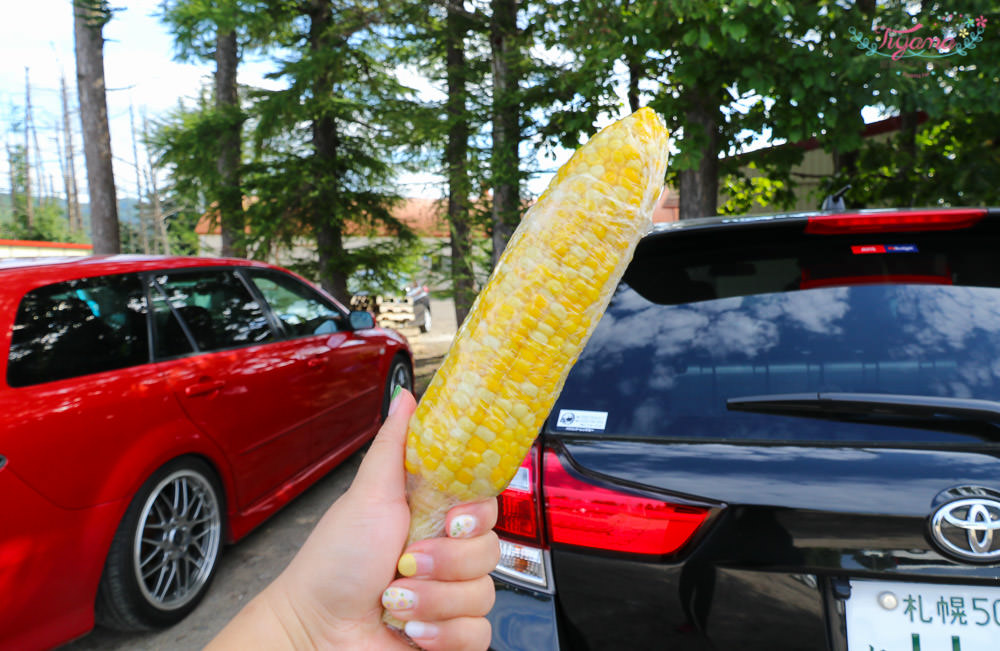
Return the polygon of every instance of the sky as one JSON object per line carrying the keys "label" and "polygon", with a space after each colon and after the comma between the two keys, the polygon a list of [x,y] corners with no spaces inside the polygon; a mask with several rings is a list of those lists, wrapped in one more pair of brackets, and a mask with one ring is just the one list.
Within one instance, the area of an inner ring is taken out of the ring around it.
{"label": "sky", "polygon": [[[140,130],[143,112],[152,120],[176,106],[180,98],[193,98],[203,84],[211,83],[215,63],[182,63],[175,60],[172,38],[156,16],[160,0],[116,0],[111,5],[120,8],[104,29],[104,56],[108,107],[118,198],[137,196],[129,114],[130,105],[134,105],[137,126]],[[32,91],[33,120],[36,129],[46,178],[51,175],[56,194],[63,194],[59,155],[54,141],[57,121],[61,121],[60,76],[65,75],[70,93],[70,105],[76,107],[72,0],[6,1],[0,27],[0,136],[0,142],[23,144],[23,131],[12,132],[12,124],[24,121],[25,67],[29,69]],[[440,177],[429,174],[409,174],[399,180],[404,196],[443,197]],[[270,68],[263,62],[243,61],[239,69],[239,83],[273,88],[275,83],[263,77]],[[84,201],[87,190],[79,118],[74,112],[73,121],[77,176]],[[400,72],[402,80],[426,97],[436,91],[415,74]],[[0,193],[8,192],[9,174],[5,150],[0,149]],[[564,150],[542,166],[553,171],[572,154]],[[540,194],[550,175],[543,174],[529,184],[529,192]],[[140,143],[139,162],[145,165],[145,154]]]}
{"label": "sky", "polygon": [[[134,105],[138,129],[144,113],[153,120],[177,105],[179,99],[194,96],[202,85],[210,83],[215,63],[182,63],[175,60],[171,36],[156,16],[160,0],[116,0],[111,4],[120,8],[104,29],[105,42],[104,57],[112,145],[119,198],[137,196],[129,116],[130,105]],[[57,194],[63,193],[58,150],[55,145],[56,122],[61,120],[60,77],[65,74],[71,95],[70,105],[76,106],[72,0],[6,0],[0,27],[0,137],[5,143],[22,144],[23,133],[12,131],[12,124],[24,119],[25,68],[30,70],[33,112],[45,176],[51,176]],[[429,174],[410,174],[399,179],[401,193],[405,196],[442,197],[444,192],[439,177]],[[538,196],[554,172],[573,152],[558,149],[552,158],[540,161],[539,167],[546,172],[529,180],[528,193]],[[264,62],[244,61],[238,70],[241,84],[271,87],[276,83],[263,77],[270,67]],[[78,114],[72,115],[78,181],[85,201],[86,180]],[[423,96],[435,94],[434,88],[414,74],[401,73],[404,82],[420,90]],[[8,191],[9,179],[6,153],[0,149],[0,194]],[[145,151],[139,146],[139,160],[145,165]]]}
{"label": "sky", "polygon": [[[105,73],[116,182],[120,196],[137,196],[129,117],[129,104],[134,104],[138,129],[144,112],[152,119],[177,104],[178,98],[195,94],[203,81],[211,78],[212,66],[179,63],[173,60],[172,42],[166,30],[154,16],[158,4],[156,0],[129,1],[127,8],[117,12],[105,29]],[[52,175],[58,193],[62,187],[58,155],[53,141],[56,136],[55,123],[61,119],[60,77],[65,75],[70,94],[70,105],[76,107],[75,67],[72,6],[70,0],[33,0],[29,2],[6,2],[0,30],[0,135],[6,142],[23,143],[23,133],[11,133],[12,120],[23,121],[25,98],[25,68],[29,68],[32,90],[33,120],[36,127],[45,175]],[[79,116],[74,113],[73,118],[78,183],[86,187]],[[10,185],[5,152],[0,158],[0,191],[6,191]],[[139,158],[145,164],[145,154],[140,145]],[[243,75],[252,78],[254,71],[248,68]]]}

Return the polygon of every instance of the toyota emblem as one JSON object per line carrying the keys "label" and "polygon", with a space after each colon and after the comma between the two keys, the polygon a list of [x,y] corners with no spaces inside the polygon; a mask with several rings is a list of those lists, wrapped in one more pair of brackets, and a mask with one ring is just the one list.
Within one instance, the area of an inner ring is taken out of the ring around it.
{"label": "toyota emblem", "polygon": [[959,499],[943,504],[933,513],[930,523],[930,529],[933,540],[942,552],[966,561],[981,563],[990,563],[1000,561],[1000,500],[981,497]]}

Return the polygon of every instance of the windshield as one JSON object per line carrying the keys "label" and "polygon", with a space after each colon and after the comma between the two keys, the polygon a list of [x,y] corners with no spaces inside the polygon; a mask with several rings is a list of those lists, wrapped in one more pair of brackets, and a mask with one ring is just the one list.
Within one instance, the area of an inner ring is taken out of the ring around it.
{"label": "windshield", "polygon": [[[956,284],[975,276],[974,271],[957,274],[949,254],[939,254],[911,258],[912,270],[898,256],[879,274],[852,267],[818,266],[805,257],[730,260],[710,274],[710,263],[673,268],[661,257],[658,274],[686,278],[673,286],[649,281],[649,275],[629,274],[642,285],[643,293],[623,282],[568,380],[548,424],[553,431],[578,431],[644,437],[833,441],[975,441],[972,434],[862,423],[807,419],[777,414],[728,411],[727,399],[756,395],[843,392],[1000,400],[1000,288]],[[963,265],[973,266],[990,251],[965,251]],[[866,257],[860,266],[873,267],[876,258]],[[695,302],[670,304],[678,296]],[[837,259],[814,250],[815,258]]]}

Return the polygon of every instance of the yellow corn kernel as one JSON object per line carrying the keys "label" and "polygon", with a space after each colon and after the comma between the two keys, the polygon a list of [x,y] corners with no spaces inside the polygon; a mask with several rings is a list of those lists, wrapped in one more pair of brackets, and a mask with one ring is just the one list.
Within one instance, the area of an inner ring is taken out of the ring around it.
{"label": "yellow corn kernel", "polygon": [[406,460],[411,517],[410,542],[442,533],[446,510],[456,503],[497,495],[513,477],[555,400],[569,370],[604,311],[640,237],[650,228],[652,211],[665,177],[668,140],[662,120],[650,109],[642,109],[599,132],[561,168],[546,191],[527,212],[458,333],[446,359],[434,377],[411,420]]}

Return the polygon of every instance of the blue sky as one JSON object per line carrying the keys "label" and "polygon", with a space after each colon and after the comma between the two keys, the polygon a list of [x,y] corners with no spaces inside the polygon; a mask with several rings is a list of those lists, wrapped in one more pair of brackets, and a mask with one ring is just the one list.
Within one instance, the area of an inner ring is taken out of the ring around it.
{"label": "blue sky", "polygon": [[[22,144],[23,132],[12,132],[12,123],[22,121],[24,113],[25,66],[30,69],[33,113],[45,174],[52,177],[57,195],[62,193],[62,180],[55,141],[56,121],[61,120],[60,77],[65,73],[73,107],[76,103],[72,5],[70,0],[21,0],[5,2],[4,17],[0,24],[0,179],[0,192],[8,191],[9,177],[4,143]],[[177,104],[179,98],[193,97],[202,84],[210,83],[215,64],[184,64],[174,60],[172,38],[156,17],[160,0],[119,0],[111,5],[120,8],[105,28],[105,70],[116,182],[119,198],[137,196],[129,121],[129,106],[134,104],[138,128],[144,110],[151,120]],[[400,180],[405,195],[439,197],[443,195],[439,177],[430,174],[408,175]],[[243,62],[240,69],[240,83],[272,87],[274,83],[263,78],[268,69],[264,63]],[[73,115],[77,176],[82,193],[87,192],[79,117]],[[415,75],[400,71],[404,82],[433,96],[434,90]],[[550,176],[545,173],[531,183],[531,192],[540,193]],[[544,168],[555,169],[572,152],[559,152],[559,161],[546,161]],[[139,158],[144,164],[145,154],[140,145]]]}
{"label": "blue sky", "polygon": [[[0,192],[8,191],[9,177],[4,143],[19,144],[23,142],[23,131],[12,132],[12,124],[24,119],[25,66],[30,70],[33,112],[45,176],[51,175],[57,193],[62,194],[62,179],[55,142],[56,122],[61,120],[60,77],[65,73],[73,107],[76,103],[72,4],[70,0],[6,1],[0,28],[0,185]],[[174,61],[172,38],[156,16],[160,0],[117,1],[111,5],[120,8],[105,28],[105,69],[112,145],[119,198],[137,196],[128,108],[134,104],[138,129],[143,111],[152,119],[175,106],[180,98],[193,97],[203,83],[211,83],[214,63],[192,64]],[[401,180],[410,196],[442,196],[437,177],[426,174],[409,176]],[[275,82],[264,79],[268,66],[247,60],[240,65],[239,83],[272,87]],[[85,194],[86,183],[79,116],[73,115],[78,183]],[[406,82],[430,90],[426,83],[404,72]],[[139,158],[144,164],[145,154],[140,145]]]}
{"label": "blue sky", "polygon": [[[29,2],[8,2],[4,8],[4,19],[0,24],[0,124],[0,140],[21,144],[24,134],[11,132],[12,119],[23,120],[25,77],[25,67],[30,68],[33,112],[45,174],[54,176],[57,192],[62,188],[59,161],[54,144],[56,120],[61,120],[60,76],[65,73],[71,96],[71,105],[75,105],[75,69],[72,6],[70,0],[33,0]],[[180,97],[195,94],[205,75],[211,75],[212,66],[184,64],[173,61],[171,40],[165,29],[153,15],[157,8],[157,0],[140,0],[119,11],[105,29],[105,67],[116,179],[120,196],[136,196],[129,122],[129,105],[134,104],[138,122],[144,109],[150,118],[175,105]],[[74,115],[75,143],[77,151],[78,182],[86,186],[78,115]],[[6,191],[9,181],[5,151],[0,154],[0,189]],[[251,77],[253,70],[246,70],[246,76]]]}

